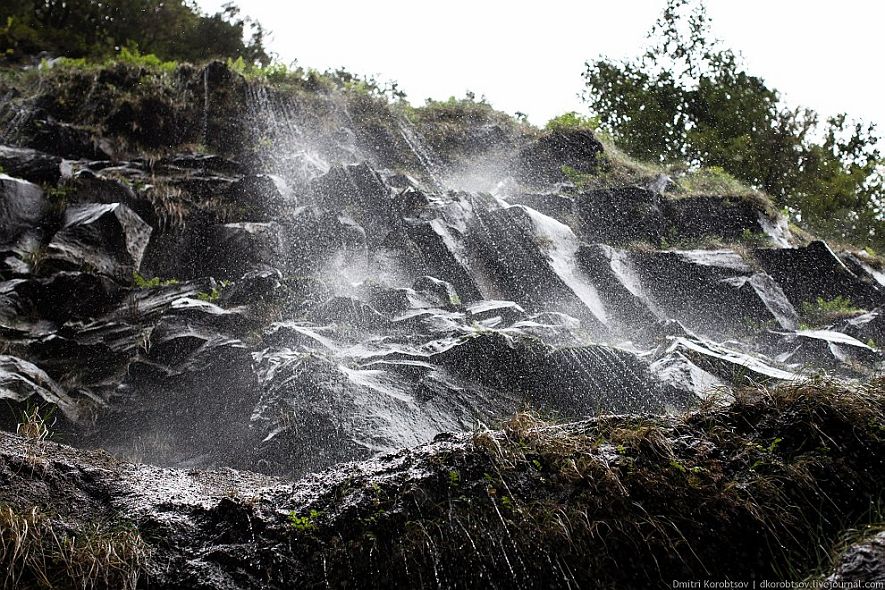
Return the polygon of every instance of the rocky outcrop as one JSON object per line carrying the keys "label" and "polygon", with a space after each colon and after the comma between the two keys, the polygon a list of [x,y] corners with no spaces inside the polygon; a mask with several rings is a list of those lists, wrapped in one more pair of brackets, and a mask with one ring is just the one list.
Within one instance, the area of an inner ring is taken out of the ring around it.
{"label": "rocky outcrop", "polygon": [[[46,84],[70,106],[65,110],[42,94],[0,105],[5,140],[17,145],[0,148],[0,163],[12,176],[0,177],[0,339],[5,353],[23,363],[8,365],[9,380],[43,371],[55,396],[16,393],[16,404],[70,405],[59,428],[72,440],[168,465],[248,467],[272,473],[303,473],[429,441],[438,434],[495,422],[526,404],[574,420],[598,412],[664,413],[691,407],[712,393],[752,381],[787,382],[821,367],[847,378],[869,377],[881,368],[880,287],[865,262],[836,256],[823,244],[785,249],[775,216],[761,199],[723,195],[674,196],[665,177],[651,183],[582,190],[562,181],[564,168],[594,175],[603,146],[588,130],[542,131],[496,122],[485,108],[449,105],[407,116],[385,102],[296,81],[288,91],[246,78],[215,62],[201,69],[185,66],[166,77],[120,65]],[[838,295],[871,312],[808,329],[803,303]],[[483,128],[455,130],[453,116],[469,110]],[[69,99],[72,88],[90,91],[90,105]],[[749,249],[764,233],[775,248]],[[493,192],[453,190],[467,186],[493,187]],[[12,430],[21,417],[10,413],[5,423]]]}
{"label": "rocky outcrop", "polygon": [[124,284],[131,283],[133,273],[138,272],[152,229],[126,206],[118,203],[103,205],[72,205],[65,212],[61,229],[53,236],[46,248],[45,263],[62,270],[84,270],[110,277]]}

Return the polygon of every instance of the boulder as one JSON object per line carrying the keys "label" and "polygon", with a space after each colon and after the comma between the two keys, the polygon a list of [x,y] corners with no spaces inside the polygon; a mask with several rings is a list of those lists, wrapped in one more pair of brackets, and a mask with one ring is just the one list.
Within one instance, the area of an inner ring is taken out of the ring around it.
{"label": "boulder", "polygon": [[584,240],[590,242],[602,242],[610,244],[627,244],[631,242],[648,242],[657,243],[667,232],[667,222],[664,212],[666,199],[656,192],[634,186],[595,190],[583,192],[575,198],[575,208],[579,223],[579,233]]}
{"label": "boulder", "polygon": [[597,169],[598,157],[603,151],[603,146],[591,131],[578,129],[576,130],[559,130],[543,134],[540,138],[521,149],[516,158],[515,173],[521,180],[532,182],[552,183],[566,181],[567,177],[563,172],[563,168],[567,166],[581,173],[592,173]]}
{"label": "boulder", "polygon": [[252,271],[274,269],[283,270],[287,269],[288,251],[283,229],[278,223],[272,222],[265,223],[241,222],[213,226],[208,233],[203,274],[219,279],[235,280]]}
{"label": "boulder", "polygon": [[729,335],[758,331],[761,326],[795,329],[798,325],[798,315],[777,283],[768,275],[757,272],[732,250],[690,250],[692,251],[632,252],[630,258],[644,297],[653,302],[654,307],[670,317],[685,323],[691,329],[702,333]]}
{"label": "boulder", "polygon": [[39,186],[27,181],[11,177],[5,174],[0,173],[0,247],[8,247],[14,245],[21,235],[39,225],[48,211],[48,202]]}
{"label": "boulder", "polygon": [[885,531],[872,533],[845,548],[835,562],[833,571],[823,582],[834,587],[862,587],[866,585],[880,585],[885,584]]}
{"label": "boulder", "polygon": [[122,204],[100,204],[71,205],[66,209],[61,228],[53,237],[46,249],[46,262],[61,270],[86,270],[107,276],[123,284],[131,284],[134,272],[138,271],[152,231],[150,227],[130,209]]}
{"label": "boulder", "polygon": [[279,216],[282,207],[295,207],[296,201],[282,178],[265,174],[247,176],[236,181],[228,187],[222,198],[224,202],[230,205],[234,211],[231,215],[231,220],[240,221],[271,221]]}
{"label": "boulder", "polygon": [[766,228],[771,222],[762,222],[768,215],[762,202],[746,198],[726,196],[690,196],[690,197],[663,199],[663,211],[667,226],[666,239],[695,240],[712,237],[726,241],[740,241],[748,233],[755,235],[766,233]]}
{"label": "boulder", "polygon": [[409,239],[414,245],[419,258],[413,262],[418,272],[435,277],[451,284],[464,302],[482,299],[482,293],[472,277],[469,268],[469,264],[453,230],[440,218],[428,221],[417,221],[405,223],[405,231]]}
{"label": "boulder", "polygon": [[[57,408],[66,419],[76,423],[80,418],[80,410],[74,400],[52,379],[41,369],[32,363],[16,357],[7,355],[0,355],[0,399],[5,403],[11,403],[20,408],[24,408],[30,405],[42,406],[46,405]],[[10,416],[11,413],[3,412],[3,421],[15,420],[15,416]],[[2,424],[5,429],[15,430],[15,424]]]}
{"label": "boulder", "polygon": [[793,306],[799,308],[805,302],[815,303],[818,298],[828,301],[840,297],[849,299],[854,306],[872,309],[885,303],[882,290],[876,285],[864,280],[847,267],[824,241],[814,241],[804,247],[781,249],[758,249],[753,252],[754,257],[762,267],[781,287]]}
{"label": "boulder", "polygon": [[36,183],[56,183],[61,177],[61,170],[62,158],[32,149],[0,145],[0,166],[7,174]]}

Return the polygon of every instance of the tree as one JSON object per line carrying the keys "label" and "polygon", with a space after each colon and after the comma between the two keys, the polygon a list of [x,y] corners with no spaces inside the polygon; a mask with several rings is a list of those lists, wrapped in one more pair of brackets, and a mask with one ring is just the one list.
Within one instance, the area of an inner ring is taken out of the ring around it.
{"label": "tree", "polygon": [[636,60],[617,61],[601,58],[586,64],[584,98],[603,127],[629,153],[642,159],[699,166],[719,166],[746,183],[765,191],[818,230],[838,238],[885,243],[881,206],[885,193],[875,126],[850,121],[844,114],[821,121],[812,109],[787,109],[776,90],[767,86],[764,80],[747,72],[738,56],[711,36],[709,19],[702,0],[671,0],[649,34],[650,48]]}
{"label": "tree", "polygon": [[[241,16],[239,9],[232,3],[226,4],[221,11],[213,15],[202,14],[193,0],[11,0],[0,6],[0,37],[0,49],[11,61],[46,51],[52,54],[73,57],[105,58],[113,55],[123,47],[137,47],[141,52],[154,54],[164,60],[201,61],[219,57],[242,58],[250,63],[268,64],[271,60],[263,46],[264,31],[261,25]],[[244,39],[247,31],[252,33],[249,40]]]}

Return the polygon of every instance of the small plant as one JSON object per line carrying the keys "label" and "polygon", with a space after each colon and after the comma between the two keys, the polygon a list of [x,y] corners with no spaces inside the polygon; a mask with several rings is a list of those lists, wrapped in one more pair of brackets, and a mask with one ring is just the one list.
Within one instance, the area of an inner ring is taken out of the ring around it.
{"label": "small plant", "polygon": [[142,289],[166,286],[171,286],[179,284],[178,279],[163,279],[159,277],[147,278],[136,271],[133,271],[133,279],[135,286]]}
{"label": "small plant", "polygon": [[767,234],[763,232],[752,231],[750,228],[745,228],[742,232],[741,239],[742,242],[749,246],[758,248],[770,245],[770,240]]}
{"label": "small plant", "polygon": [[221,281],[218,286],[213,287],[210,291],[199,291],[195,296],[198,300],[206,302],[213,303],[219,300],[221,296],[222,290],[230,284],[230,281]]}
{"label": "small plant", "polygon": [[461,479],[460,473],[456,470],[450,470],[448,473],[450,486],[457,487],[460,483]]}
{"label": "small plant", "polygon": [[849,298],[841,296],[836,296],[835,298],[827,300],[819,296],[814,302],[807,301],[802,303],[801,308],[801,314],[803,318],[803,325],[812,326],[825,326],[844,318],[853,317],[865,311],[855,306]]}
{"label": "small plant", "polygon": [[38,442],[44,442],[50,435],[50,425],[49,421],[53,411],[48,411],[45,415],[41,415],[39,406],[35,405],[25,410],[22,415],[21,420],[17,425],[16,430],[17,434],[31,441]]}
{"label": "small plant", "polygon": [[316,530],[317,526],[315,522],[323,513],[312,508],[306,516],[298,515],[296,511],[291,511],[288,515],[289,524],[296,530],[300,532],[304,532]]}

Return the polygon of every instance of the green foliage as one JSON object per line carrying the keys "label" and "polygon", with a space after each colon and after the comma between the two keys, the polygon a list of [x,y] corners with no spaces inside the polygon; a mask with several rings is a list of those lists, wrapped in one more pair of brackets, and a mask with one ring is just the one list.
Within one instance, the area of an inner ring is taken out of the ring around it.
{"label": "green foliage", "polygon": [[[149,54],[157,56],[154,65],[161,66],[171,60],[199,62],[219,57],[243,58],[246,62],[267,64],[271,61],[263,45],[264,31],[261,25],[241,16],[238,8],[232,3],[225,4],[219,12],[211,15],[201,13],[195,3],[185,0],[11,0],[0,6],[0,21],[6,24],[0,28],[0,51],[10,61],[20,60],[43,51],[71,58],[106,59],[120,53],[123,59],[142,59]],[[123,56],[120,48],[128,48],[130,56]],[[247,32],[252,32],[248,42],[243,39]]]}
{"label": "green foliage", "polygon": [[699,168],[686,174],[678,179],[679,192],[690,194],[733,196],[758,194],[758,192],[744,184],[720,166],[712,166]]}
{"label": "green foliage", "polygon": [[827,236],[860,242],[885,243],[881,204],[885,198],[885,186],[874,126],[850,121],[844,114],[822,121],[812,109],[790,109],[781,102],[779,93],[765,84],[764,80],[747,72],[737,55],[712,38],[702,0],[671,0],[649,36],[653,44],[640,58],[619,62],[603,59],[588,62],[584,75],[587,86],[584,97],[599,120],[601,129],[610,133],[629,154],[642,159],[719,168],[748,186],[760,188],[801,215],[802,220]]}
{"label": "green foliage", "polygon": [[199,300],[212,303],[216,302],[220,299],[222,291],[231,284],[231,281],[226,280],[222,280],[208,292],[204,291],[199,292],[194,296]]}
{"label": "green foliage", "polygon": [[600,125],[600,119],[597,117],[584,117],[573,111],[558,116],[548,121],[544,128],[548,131],[579,130],[584,129],[594,131],[598,129]]}
{"label": "green foliage", "polygon": [[300,515],[295,511],[291,511],[288,515],[289,524],[296,530],[300,532],[305,532],[312,531],[317,529],[316,521],[323,513],[312,508],[307,515]]}
{"label": "green foliage", "polygon": [[863,312],[863,310],[854,306],[852,302],[848,297],[838,296],[829,300],[819,297],[815,301],[811,302],[807,301],[802,303],[801,308],[801,315],[805,321],[800,328],[804,326],[809,327],[825,325],[846,317],[851,317]]}
{"label": "green foliage", "polygon": [[164,286],[170,286],[179,284],[178,279],[163,279],[159,277],[146,278],[136,271],[133,271],[133,279],[135,286],[142,289],[159,287]]}

